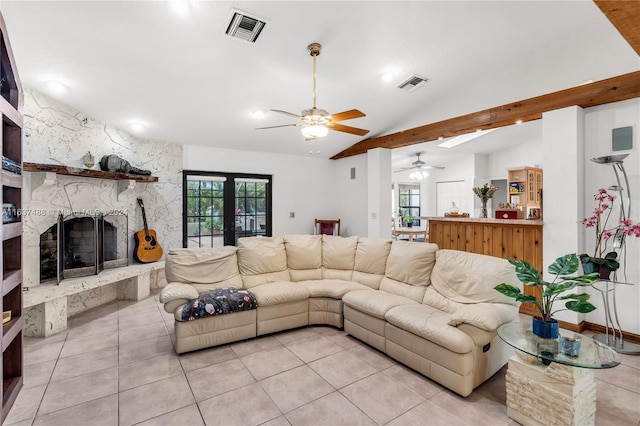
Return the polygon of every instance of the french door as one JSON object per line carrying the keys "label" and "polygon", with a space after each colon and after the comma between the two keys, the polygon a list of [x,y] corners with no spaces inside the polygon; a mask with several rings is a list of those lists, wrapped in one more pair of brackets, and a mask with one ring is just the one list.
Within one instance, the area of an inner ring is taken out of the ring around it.
{"label": "french door", "polygon": [[221,247],[225,245],[237,245],[237,238],[262,235],[272,236],[271,203],[272,195],[271,175],[266,175],[189,171],[184,170],[183,175],[183,247],[191,248],[206,247]]}

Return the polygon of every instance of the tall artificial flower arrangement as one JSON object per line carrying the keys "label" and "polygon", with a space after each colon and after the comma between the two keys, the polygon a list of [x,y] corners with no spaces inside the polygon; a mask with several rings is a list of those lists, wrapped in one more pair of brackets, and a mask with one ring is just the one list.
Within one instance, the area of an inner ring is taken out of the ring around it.
{"label": "tall artificial flower arrangement", "polygon": [[614,250],[616,243],[611,244],[611,252],[608,248],[611,239],[618,240],[620,247],[625,237],[640,237],[640,224],[635,224],[629,219],[624,220],[613,226],[609,226],[609,222],[612,211],[612,204],[616,197],[608,193],[606,189],[602,188],[593,196],[597,204],[591,217],[583,219],[583,223],[586,228],[593,228],[595,231],[595,248],[592,256],[585,253],[579,256],[585,273],[600,272],[602,278],[608,278],[611,271],[616,271],[620,265],[617,259],[617,254]]}
{"label": "tall artificial flower arrangement", "polygon": [[481,215],[482,219],[487,217],[487,204],[488,200],[492,198],[494,194],[499,188],[491,184],[486,183],[481,187],[474,187],[473,190],[474,194],[479,197],[482,203],[482,208]]}

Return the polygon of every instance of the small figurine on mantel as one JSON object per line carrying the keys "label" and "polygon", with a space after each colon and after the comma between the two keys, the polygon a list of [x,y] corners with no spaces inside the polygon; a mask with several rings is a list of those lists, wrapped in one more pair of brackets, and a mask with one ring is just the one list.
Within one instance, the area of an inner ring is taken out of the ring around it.
{"label": "small figurine on mantel", "polygon": [[95,158],[89,150],[82,158],[83,165],[87,168],[90,169],[94,167],[95,163]]}
{"label": "small figurine on mantel", "polygon": [[103,156],[100,161],[100,168],[104,171],[122,173],[142,175],[151,175],[151,171],[139,169],[131,165],[128,161],[123,159],[117,155],[112,154]]}

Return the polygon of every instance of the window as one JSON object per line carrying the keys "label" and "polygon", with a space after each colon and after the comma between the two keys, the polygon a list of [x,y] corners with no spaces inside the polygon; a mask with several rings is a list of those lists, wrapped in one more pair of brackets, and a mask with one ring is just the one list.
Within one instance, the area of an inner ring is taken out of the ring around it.
{"label": "window", "polygon": [[271,236],[271,176],[191,171],[183,171],[184,202],[183,207],[183,247],[193,248],[204,247],[221,247],[225,245],[237,245],[237,238],[260,235]]}
{"label": "window", "polygon": [[399,201],[398,205],[402,216],[414,216],[415,218],[412,223],[414,225],[419,226],[420,222],[419,218],[420,214],[420,185],[400,184],[399,187]]}

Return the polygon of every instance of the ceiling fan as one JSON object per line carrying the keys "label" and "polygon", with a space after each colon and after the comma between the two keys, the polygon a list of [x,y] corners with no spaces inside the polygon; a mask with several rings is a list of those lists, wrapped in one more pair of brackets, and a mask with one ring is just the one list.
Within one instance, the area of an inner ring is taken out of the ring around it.
{"label": "ceiling fan", "polygon": [[300,119],[301,121],[297,123],[265,127],[257,128],[258,129],[267,129],[283,127],[302,127],[301,131],[306,140],[312,140],[326,136],[329,130],[333,130],[363,136],[370,132],[367,130],[338,124],[338,122],[357,118],[365,117],[365,114],[358,110],[354,109],[335,114],[331,114],[327,111],[316,107],[317,86],[316,81],[316,57],[320,55],[322,46],[318,43],[311,43],[307,48],[310,54],[313,58],[313,107],[302,111],[300,115],[294,114],[283,110],[271,109],[273,111]]}
{"label": "ceiling fan", "polygon": [[[424,153],[420,152],[414,154],[417,156],[417,160],[411,163],[412,167],[405,167],[398,170],[394,171],[394,173],[415,169],[419,172],[425,171],[419,178],[417,174],[414,178],[421,179],[427,176],[426,170],[433,169],[437,169],[441,170],[446,167],[441,166],[427,165],[424,161],[420,160],[420,155]],[[413,176],[409,176],[413,178]]]}

